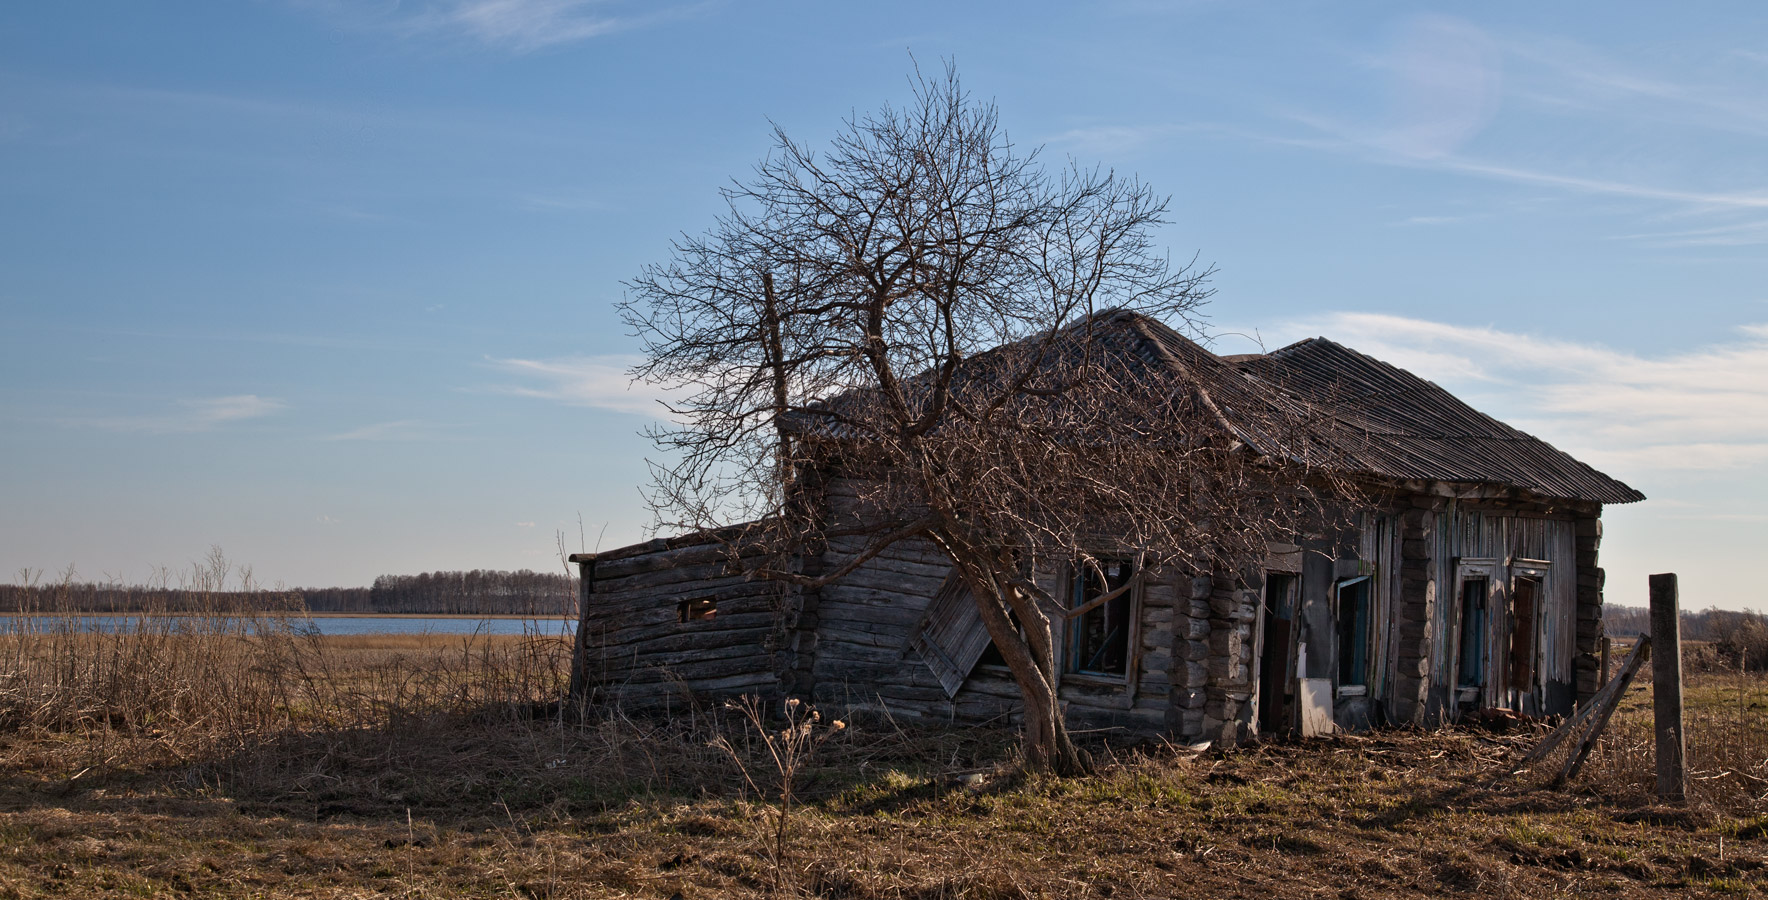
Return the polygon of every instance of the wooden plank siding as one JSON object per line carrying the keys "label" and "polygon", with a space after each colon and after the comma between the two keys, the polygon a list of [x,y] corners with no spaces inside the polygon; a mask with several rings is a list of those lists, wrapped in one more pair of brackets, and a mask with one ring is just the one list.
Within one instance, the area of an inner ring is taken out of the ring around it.
{"label": "wooden plank siding", "polygon": [[1469,558],[1496,560],[1492,608],[1504,614],[1489,616],[1487,678],[1499,679],[1512,630],[1512,593],[1521,559],[1546,561],[1538,607],[1538,643],[1534,671],[1527,689],[1498,688],[1482,698],[1483,705],[1506,707],[1531,716],[1568,713],[1577,695],[1576,670],[1579,626],[1577,520],[1571,513],[1554,515],[1482,508],[1452,501],[1439,514],[1435,532],[1434,577],[1440,602],[1431,623],[1431,677],[1443,714],[1450,717],[1463,710],[1453,688],[1457,679],[1460,615],[1456,560]]}

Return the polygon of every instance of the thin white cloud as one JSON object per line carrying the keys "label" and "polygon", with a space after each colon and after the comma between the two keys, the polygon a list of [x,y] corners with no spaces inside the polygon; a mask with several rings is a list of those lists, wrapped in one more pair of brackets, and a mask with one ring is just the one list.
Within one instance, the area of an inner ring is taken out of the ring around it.
{"label": "thin white cloud", "polygon": [[530,211],[563,212],[595,212],[606,211],[612,207],[607,202],[586,196],[577,196],[566,194],[554,195],[529,195],[521,197],[518,202],[520,208]]}
{"label": "thin white cloud", "polygon": [[1664,247],[1717,246],[1748,246],[1768,243],[1768,220],[1751,220],[1709,227],[1618,235],[1615,239],[1640,241]]}
{"label": "thin white cloud", "polygon": [[63,424],[124,432],[162,434],[204,432],[229,424],[269,416],[288,407],[281,401],[252,394],[207,398],[194,398],[177,401],[176,408],[159,414],[73,418],[62,419]]}
{"label": "thin white cloud", "polygon": [[321,440],[332,441],[361,441],[376,442],[432,440],[438,437],[435,427],[418,420],[394,420],[366,425],[340,433],[324,436]]}
{"label": "thin white cloud", "polygon": [[1574,41],[1528,36],[1506,41],[1505,52],[1512,60],[1539,71],[1520,98],[1557,108],[1565,108],[1749,135],[1768,135],[1768,104],[1762,100],[1761,85],[1677,79],[1633,68]]}
{"label": "thin white cloud", "polygon": [[[1529,35],[1492,35],[1459,18],[1429,15],[1402,20],[1388,46],[1357,61],[1380,77],[1373,87],[1389,96],[1380,114],[1278,100],[1272,114],[1306,133],[1245,137],[1357,158],[1375,164],[1438,171],[1498,182],[1669,205],[1675,212],[1732,215],[1768,210],[1768,185],[1715,181],[1728,166],[1687,165],[1686,141],[1700,134],[1731,142],[1768,135],[1768,108],[1761,79],[1749,74],[1711,82],[1669,78],[1613,61],[1576,42]],[[1572,151],[1536,140],[1542,115],[1557,121],[1575,118],[1592,133],[1615,135],[1612,146],[1626,148],[1626,154],[1609,153],[1603,141],[1587,142]],[[1744,226],[1731,233],[1671,235],[1649,240],[1664,246],[1734,246],[1761,243],[1760,227]],[[1651,134],[1673,142],[1654,156]],[[1493,125],[1506,125],[1492,141],[1482,140]]]}
{"label": "thin white cloud", "polygon": [[1346,312],[1286,327],[1289,333],[1319,333],[1444,385],[1483,410],[1548,440],[1591,464],[1629,473],[1682,470],[1733,470],[1768,464],[1768,324],[1743,326],[1735,340],[1663,356],[1648,356],[1591,344],[1545,338],[1488,327],[1462,326],[1389,315]]}
{"label": "thin white cloud", "polygon": [[1478,217],[1466,215],[1420,215],[1409,217],[1395,224],[1406,226],[1431,226],[1461,223]]}
{"label": "thin white cloud", "polygon": [[488,44],[526,50],[587,39],[615,31],[625,24],[622,18],[601,12],[607,5],[591,0],[457,0],[432,6],[425,19],[418,20],[426,27],[462,31]]}
{"label": "thin white cloud", "polygon": [[1768,209],[1768,191],[1758,190],[1732,191],[1694,191],[1606,179],[1585,177],[1484,162],[1472,159],[1449,158],[1437,162],[1438,167],[1466,174],[1519,183],[1564,188],[1584,192],[1642,199],[1667,201],[1702,206],[1747,209]]}
{"label": "thin white cloud", "polygon": [[1049,136],[1042,142],[1077,156],[1112,158],[1130,154],[1145,148],[1152,142],[1173,132],[1174,128],[1158,125],[1141,126],[1098,125],[1075,128]]}
{"label": "thin white cloud", "polygon": [[487,359],[489,365],[524,382],[497,386],[491,389],[499,393],[550,400],[567,404],[656,417],[667,415],[662,403],[670,394],[655,385],[632,381],[629,371],[641,358],[625,355],[603,355],[570,357],[546,360],[516,359]]}
{"label": "thin white cloud", "polygon": [[1490,125],[1498,109],[1503,56],[1494,40],[1482,29],[1465,20],[1445,15],[1417,15],[1402,22],[1390,47],[1375,63],[1390,74],[1387,120],[1373,135],[1374,142],[1388,150],[1410,158],[1431,159],[1451,154]]}
{"label": "thin white cloud", "polygon": [[369,8],[340,0],[296,0],[297,4],[315,10],[348,27],[389,31],[412,37],[463,38],[484,45],[520,53],[586,40],[689,16],[711,4],[676,4],[653,9],[609,0],[423,0]]}

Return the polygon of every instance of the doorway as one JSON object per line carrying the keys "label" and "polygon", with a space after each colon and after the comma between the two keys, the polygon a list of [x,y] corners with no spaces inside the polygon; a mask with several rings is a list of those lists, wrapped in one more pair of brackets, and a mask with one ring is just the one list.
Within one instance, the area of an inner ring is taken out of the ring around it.
{"label": "doorway", "polygon": [[1299,577],[1292,573],[1266,573],[1263,602],[1261,657],[1259,663],[1259,732],[1269,734],[1281,734],[1294,730],[1293,686],[1295,674],[1293,668],[1294,620]]}

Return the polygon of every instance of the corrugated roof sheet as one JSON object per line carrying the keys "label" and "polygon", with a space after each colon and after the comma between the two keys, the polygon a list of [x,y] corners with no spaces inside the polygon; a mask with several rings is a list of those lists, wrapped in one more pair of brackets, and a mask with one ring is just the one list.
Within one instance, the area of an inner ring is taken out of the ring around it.
{"label": "corrugated roof sheet", "polygon": [[1355,447],[1344,448],[1358,470],[1395,478],[1496,483],[1521,488],[1543,496],[1616,503],[1641,501],[1645,495],[1545,442],[1475,410],[1441,387],[1412,373],[1324,338],[1313,338],[1235,364],[1237,369],[1331,413],[1348,431],[1368,436]]}
{"label": "corrugated roof sheet", "polygon": [[[1539,439],[1478,412],[1442,388],[1407,371],[1323,338],[1309,339],[1267,354],[1216,355],[1153,318],[1115,309],[1098,313],[1091,321],[1091,335],[1119,365],[1144,365],[1147,371],[1199,387],[1227,423],[1256,450],[1343,472],[1395,479],[1494,484],[1526,490],[1542,497],[1617,503],[1640,501],[1645,495]],[[848,431],[802,414],[792,418],[795,427],[838,436]],[[1086,320],[1069,325],[1064,332],[1077,338],[1089,332]],[[1058,341],[1054,352],[1072,352],[1075,345]]]}
{"label": "corrugated roof sheet", "polygon": [[[1323,338],[1308,339],[1267,354],[1217,356],[1154,318],[1122,311],[1101,312],[1099,338],[1115,345],[1125,339],[1142,344],[1130,352],[1199,386],[1244,439],[1263,452],[1301,458],[1341,471],[1397,479],[1494,484],[1523,489],[1543,497],[1625,504],[1645,499],[1641,492],[1599,471],[1542,440],[1477,411],[1441,387],[1410,372]],[[1304,433],[1269,434],[1271,427],[1298,428]]]}

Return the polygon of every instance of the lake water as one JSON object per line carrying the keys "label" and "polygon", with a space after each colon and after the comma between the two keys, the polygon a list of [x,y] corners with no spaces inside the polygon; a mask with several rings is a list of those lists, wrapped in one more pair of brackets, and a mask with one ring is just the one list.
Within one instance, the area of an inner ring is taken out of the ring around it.
{"label": "lake water", "polygon": [[[289,620],[292,626],[313,628],[325,635],[396,634],[489,634],[494,635],[561,634],[574,632],[575,621],[567,619],[532,619],[401,616],[334,616],[317,615]],[[78,617],[78,629],[88,631],[116,632],[145,617],[117,615],[91,615]],[[25,616],[0,616],[0,631],[11,631],[23,624],[20,619],[28,620],[32,630],[51,630],[65,627],[66,617]],[[180,621],[198,622],[194,617],[175,616],[167,618],[176,626]]]}

